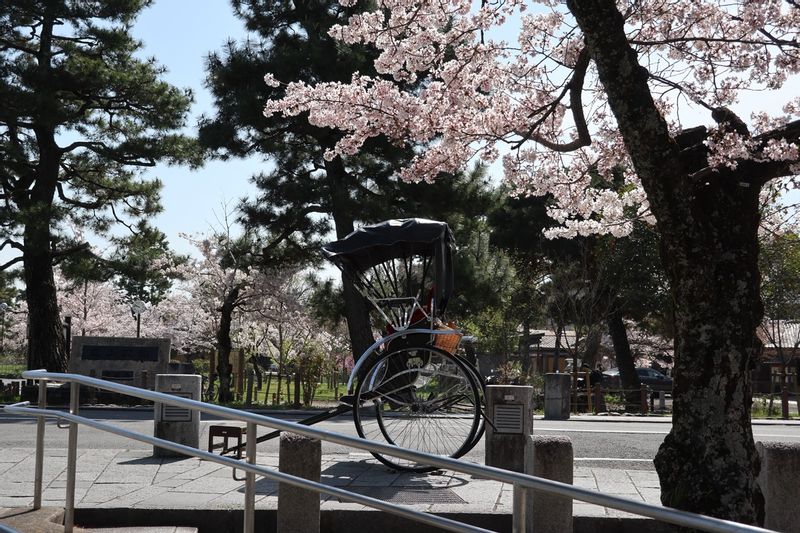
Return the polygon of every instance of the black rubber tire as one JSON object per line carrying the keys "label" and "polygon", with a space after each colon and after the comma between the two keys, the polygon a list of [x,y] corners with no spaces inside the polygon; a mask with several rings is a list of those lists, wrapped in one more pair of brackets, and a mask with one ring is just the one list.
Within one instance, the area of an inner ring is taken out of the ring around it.
{"label": "black rubber tire", "polygon": [[[357,433],[363,438],[437,455],[458,458],[475,446],[483,432],[483,391],[482,382],[472,367],[446,351],[428,345],[415,347],[407,346],[380,354],[363,372],[354,391],[353,414]],[[372,453],[381,463],[398,470],[426,472],[437,468],[383,454]]]}

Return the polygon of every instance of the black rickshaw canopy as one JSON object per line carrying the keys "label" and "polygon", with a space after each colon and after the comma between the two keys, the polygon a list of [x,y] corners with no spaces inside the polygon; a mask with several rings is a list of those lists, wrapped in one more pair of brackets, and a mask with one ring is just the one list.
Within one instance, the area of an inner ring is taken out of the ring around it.
{"label": "black rickshaw canopy", "polygon": [[432,257],[435,267],[435,295],[437,312],[443,312],[453,290],[452,254],[455,244],[452,232],[446,223],[422,218],[390,219],[380,223],[359,228],[340,240],[323,245],[323,254],[346,274],[351,275],[369,270],[377,265],[395,259],[402,259],[414,256]]}

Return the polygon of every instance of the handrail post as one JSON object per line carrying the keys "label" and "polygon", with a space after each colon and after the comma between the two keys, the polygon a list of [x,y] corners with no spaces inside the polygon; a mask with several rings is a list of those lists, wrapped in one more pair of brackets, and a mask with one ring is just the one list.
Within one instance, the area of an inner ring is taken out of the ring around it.
{"label": "handrail post", "polygon": [[[44,445],[45,421],[44,416],[38,416],[37,421],[35,467],[34,492],[34,497],[33,510],[41,509],[42,496]],[[41,411],[46,409],[46,380],[40,378],[39,382],[38,399],[38,407]]]}
{"label": "handrail post", "polygon": [[[244,528],[244,533],[254,533],[255,525],[255,473],[247,471],[245,479]],[[246,447],[246,459],[248,464],[256,464],[257,442],[257,425],[252,422],[248,422],[246,432],[247,436]]]}
{"label": "handrail post", "polygon": [[513,533],[533,533],[533,525],[531,524],[530,530],[526,529],[527,515],[527,490],[519,484],[513,484],[513,508],[512,529]]}
{"label": "handrail post", "polygon": [[[65,504],[65,533],[72,533],[74,526],[74,516],[76,469],[78,426],[77,422],[70,422],[68,434],[67,471],[67,480]],[[70,414],[78,414],[80,384],[74,381],[70,383]]]}

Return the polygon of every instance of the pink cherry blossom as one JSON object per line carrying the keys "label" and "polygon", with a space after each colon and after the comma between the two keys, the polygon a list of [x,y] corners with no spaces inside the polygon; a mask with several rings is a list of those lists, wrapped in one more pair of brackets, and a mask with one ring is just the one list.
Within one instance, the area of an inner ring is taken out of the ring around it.
{"label": "pink cherry blossom", "polygon": [[[567,236],[600,232],[622,235],[630,230],[631,216],[653,220],[636,174],[626,171],[621,194],[593,188],[592,171],[612,182],[612,170],[632,166],[574,18],[560,1],[507,1],[476,3],[469,0],[379,0],[374,11],[353,16],[346,25],[333,27],[331,34],[347,43],[370,43],[380,51],[375,64],[379,77],[354,75],[350,83],[324,83],[313,86],[288,80],[284,97],[267,102],[265,114],[307,115],[313,125],[340,128],[345,134],[327,157],[355,154],[367,139],[381,135],[422,148],[401,176],[408,180],[433,180],[438,173],[459,170],[477,159],[489,164],[501,159],[505,179],[518,194],[553,194],[555,201],[550,214],[562,224],[549,234]],[[648,72],[652,92],[673,133],[703,124],[714,130],[707,143],[710,167],[733,169],[745,159],[796,161],[798,156],[795,142],[775,139],[762,146],[754,137],[800,117],[800,98],[786,103],[780,115],[759,108],[745,109],[740,98],[746,94],[777,90],[800,71],[798,40],[800,11],[778,0],[735,2],[656,0],[645,2],[618,2],[628,38]],[[722,106],[734,107],[740,116],[751,113],[750,135],[730,131],[711,121],[711,111]]]}

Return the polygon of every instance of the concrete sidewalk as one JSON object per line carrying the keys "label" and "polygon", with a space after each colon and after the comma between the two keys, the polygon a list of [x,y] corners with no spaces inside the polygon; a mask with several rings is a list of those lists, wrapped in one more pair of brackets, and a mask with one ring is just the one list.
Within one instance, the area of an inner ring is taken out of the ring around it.
{"label": "concrete sidewalk", "polygon": [[[89,512],[112,511],[144,512],[156,510],[242,510],[244,497],[244,482],[232,479],[230,468],[212,462],[191,458],[180,459],[158,458],[143,450],[79,450],[75,499],[78,519]],[[503,483],[445,471],[428,474],[399,473],[390,470],[365,453],[323,455],[322,478],[324,483],[395,503],[409,505],[415,509],[440,514],[510,515],[512,511],[512,487]],[[659,505],[659,482],[654,470],[634,470],[594,468],[577,465],[574,471],[574,485]],[[0,508],[19,508],[33,505],[34,453],[27,449],[5,449],[0,455]],[[45,456],[43,506],[64,507],[66,482],[66,449],[47,449]],[[277,482],[260,478],[257,482],[256,510],[273,510],[277,508]],[[575,501],[573,509],[576,516],[616,517],[629,516],[624,513]],[[323,496],[322,511],[366,511],[366,507]],[[261,454],[257,463],[277,469],[278,455]]]}

